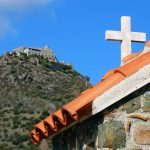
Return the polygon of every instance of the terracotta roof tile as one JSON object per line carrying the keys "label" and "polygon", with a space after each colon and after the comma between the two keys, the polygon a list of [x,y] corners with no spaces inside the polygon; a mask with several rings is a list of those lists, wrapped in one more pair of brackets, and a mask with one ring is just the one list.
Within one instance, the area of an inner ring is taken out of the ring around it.
{"label": "terracotta roof tile", "polygon": [[55,133],[59,131],[63,128],[67,126],[71,123],[77,120],[90,113],[92,109],[92,103],[94,99],[98,96],[102,94],[112,87],[139,70],[141,68],[150,63],[150,52],[142,53],[140,57],[139,55],[140,53],[133,56],[130,56],[130,58],[134,58],[134,59],[122,66],[116,69],[114,69],[105,74],[101,82],[90,88],[81,93],[80,96],[65,105],[60,109],[36,125],[35,124],[35,128],[31,131],[31,136],[33,143],[37,143],[43,139],[44,138],[51,136]]}
{"label": "terracotta roof tile", "polygon": [[145,45],[146,47],[150,47],[150,40],[148,41],[147,41]]}
{"label": "terracotta roof tile", "polygon": [[144,48],[144,53],[146,50],[146,52],[150,50],[150,40],[148,41],[147,41]]}
{"label": "terracotta roof tile", "polygon": [[124,65],[126,63],[129,61],[130,61],[138,56],[143,52],[141,51],[142,52],[135,53],[127,56],[122,60]]}
{"label": "terracotta roof tile", "polygon": [[103,81],[110,77],[115,73],[115,69],[113,69],[109,71],[103,76],[102,81]]}
{"label": "terracotta roof tile", "polygon": [[55,123],[53,119],[53,116],[48,116],[45,120],[44,118],[44,123],[51,127],[51,128],[53,131],[57,131],[56,128]]}

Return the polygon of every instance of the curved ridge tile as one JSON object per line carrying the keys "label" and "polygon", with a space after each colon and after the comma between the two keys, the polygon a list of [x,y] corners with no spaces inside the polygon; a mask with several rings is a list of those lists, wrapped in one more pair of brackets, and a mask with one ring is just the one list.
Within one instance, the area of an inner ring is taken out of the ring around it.
{"label": "curved ridge tile", "polygon": [[33,144],[37,144],[41,139],[39,139],[39,135],[38,134],[35,130],[35,129],[31,131],[31,137]]}
{"label": "curved ridge tile", "polygon": [[78,120],[84,116],[86,114],[87,114],[91,113],[92,109],[92,102],[91,102],[87,104],[83,107],[78,110],[77,111]]}
{"label": "curved ridge tile", "polygon": [[34,141],[34,143],[38,143],[39,142],[45,137],[44,133],[39,129],[41,128],[35,128],[33,132],[32,131],[31,136]]}
{"label": "curved ridge tile", "polygon": [[56,131],[56,128],[55,123],[53,119],[53,116],[51,115],[49,116],[45,119],[44,118],[44,123],[49,125],[52,130]]}
{"label": "curved ridge tile", "polygon": [[64,126],[65,126],[71,123],[71,122],[76,120],[76,116],[75,118],[76,114],[76,112],[74,113],[73,114],[72,110],[65,109],[63,106],[61,109],[57,111],[53,114],[52,114],[55,119],[56,117],[56,121],[57,120]]}
{"label": "curved ridge tile", "polygon": [[114,74],[116,69],[111,69],[113,70],[110,70],[103,76],[101,81],[103,81],[110,77]]}
{"label": "curved ridge tile", "polygon": [[39,130],[44,134],[47,132],[45,127],[43,121],[39,122],[39,123],[35,125],[35,131]]}
{"label": "curved ridge tile", "polygon": [[63,115],[63,111],[64,110],[60,109],[54,113],[53,116],[54,117],[56,117],[65,127],[66,123],[66,119],[64,113]]}
{"label": "curved ridge tile", "polygon": [[114,71],[114,75],[116,73],[120,73],[121,74],[125,77],[127,77],[125,73],[124,75],[124,72],[120,71],[122,70],[117,69],[115,70]]}

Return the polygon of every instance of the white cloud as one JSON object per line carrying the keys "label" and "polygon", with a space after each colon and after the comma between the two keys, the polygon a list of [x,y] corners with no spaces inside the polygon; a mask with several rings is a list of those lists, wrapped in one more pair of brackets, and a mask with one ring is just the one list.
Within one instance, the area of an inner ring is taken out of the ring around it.
{"label": "white cloud", "polygon": [[45,5],[47,5],[47,4],[55,2],[55,0],[0,0],[0,11],[2,12],[17,11],[21,11],[29,8],[34,7]]}
{"label": "white cloud", "polygon": [[40,11],[40,8],[48,6],[55,4],[55,3],[60,0],[0,0],[0,36],[3,36],[7,34],[5,33],[12,32],[14,30],[11,24],[11,20],[9,18],[15,17],[15,16],[19,14],[24,15],[22,14],[30,13],[30,10],[32,14],[34,10],[39,9]]}

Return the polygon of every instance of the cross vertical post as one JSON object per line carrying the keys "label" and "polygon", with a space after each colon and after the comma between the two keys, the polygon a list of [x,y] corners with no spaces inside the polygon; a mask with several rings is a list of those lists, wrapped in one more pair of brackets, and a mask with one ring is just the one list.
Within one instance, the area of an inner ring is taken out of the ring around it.
{"label": "cross vertical post", "polygon": [[121,41],[121,64],[123,64],[123,59],[127,56],[131,54],[132,52],[131,42],[145,42],[146,40],[146,35],[145,33],[137,32],[131,32],[131,18],[128,16],[122,16],[121,19],[121,31],[115,31],[107,30],[105,36],[106,40]]}

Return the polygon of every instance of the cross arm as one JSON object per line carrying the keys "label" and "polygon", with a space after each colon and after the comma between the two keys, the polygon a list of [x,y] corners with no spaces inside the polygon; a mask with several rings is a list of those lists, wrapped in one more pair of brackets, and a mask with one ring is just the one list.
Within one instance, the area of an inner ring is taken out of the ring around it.
{"label": "cross arm", "polygon": [[120,31],[116,31],[108,30],[105,32],[105,36],[106,40],[112,40],[119,41],[123,39],[122,37],[122,33]]}
{"label": "cross arm", "polygon": [[139,33],[135,32],[131,32],[131,38],[133,42],[145,42],[146,40],[146,33],[138,32]]}

